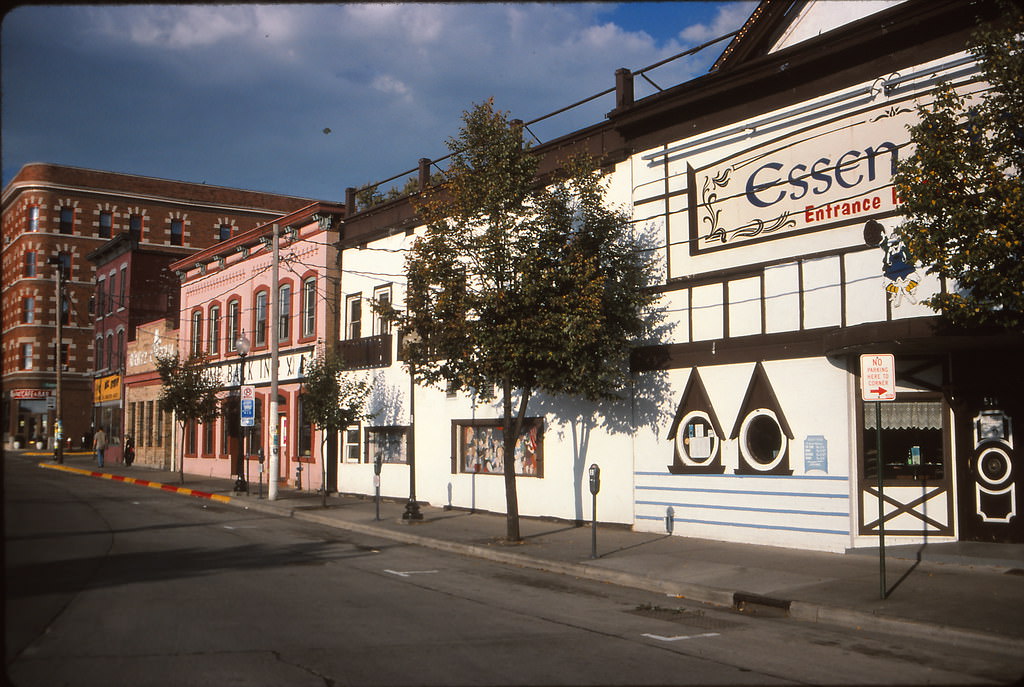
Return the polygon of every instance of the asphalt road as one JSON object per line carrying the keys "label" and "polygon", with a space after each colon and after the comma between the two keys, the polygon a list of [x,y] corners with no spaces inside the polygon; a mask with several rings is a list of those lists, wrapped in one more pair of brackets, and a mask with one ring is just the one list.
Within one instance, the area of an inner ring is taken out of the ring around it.
{"label": "asphalt road", "polygon": [[32,459],[8,456],[5,461],[6,589],[6,669],[14,685],[251,686],[417,685],[872,684],[1008,684],[1021,675],[1019,657],[801,623],[790,619],[743,615],[645,592],[470,559],[150,489],[39,469]]}

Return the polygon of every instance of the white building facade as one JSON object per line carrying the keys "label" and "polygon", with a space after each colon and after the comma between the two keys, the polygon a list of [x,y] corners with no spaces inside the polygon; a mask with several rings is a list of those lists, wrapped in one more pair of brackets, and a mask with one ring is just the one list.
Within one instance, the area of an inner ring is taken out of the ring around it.
{"label": "white building facade", "polygon": [[[521,514],[586,521],[592,515],[586,472],[593,463],[602,469],[599,518],[650,532],[831,551],[877,545],[881,521],[891,542],[952,540],[1023,541],[1018,480],[1022,460],[1014,446],[1012,420],[1024,416],[1019,336],[947,329],[921,301],[939,290],[957,288],[926,274],[892,234],[901,217],[891,180],[897,161],[910,154],[908,128],[940,82],[979,99],[988,89],[964,44],[978,13],[995,7],[909,1],[902,3],[848,3],[857,21],[836,22],[835,3],[762,3],[709,75],[634,102],[630,74],[619,74],[617,105],[604,123],[537,147],[542,173],[568,150],[586,150],[599,160],[614,203],[630,207],[637,230],[658,239],[660,272],[658,291],[659,338],[640,346],[633,358],[634,384],[621,403],[595,405],[571,399],[537,397],[528,407],[531,423],[516,455]],[[373,420],[346,433],[339,457],[339,490],[373,494],[375,456],[384,451],[381,493],[401,499],[410,493],[407,451],[414,423],[417,498],[435,505],[504,511],[504,484],[492,458],[500,442],[500,407],[473,397],[411,385],[394,337],[372,313],[371,300],[403,301],[404,256],[420,226],[408,201],[394,201],[347,218],[342,237],[342,348],[378,351],[361,357],[374,381]],[[883,402],[861,382],[862,356],[893,356],[894,399]]]}

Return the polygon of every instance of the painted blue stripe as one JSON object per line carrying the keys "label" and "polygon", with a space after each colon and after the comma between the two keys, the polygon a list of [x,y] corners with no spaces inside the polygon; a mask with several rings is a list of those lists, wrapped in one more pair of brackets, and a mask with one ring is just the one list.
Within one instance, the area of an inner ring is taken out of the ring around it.
{"label": "painted blue stripe", "polygon": [[713,489],[709,488],[681,487],[636,486],[635,490],[662,491],[685,492],[714,493],[719,494],[735,494],[767,496],[806,497],[836,499],[849,499],[849,494],[831,494],[800,492],[780,492],[745,490]]}
{"label": "painted blue stripe", "polygon": [[669,506],[687,508],[700,508],[718,510],[741,511],[767,513],[802,515],[837,517],[842,517],[847,518],[851,516],[848,512],[828,512],[785,509],[758,508],[752,507],[734,506],[688,503],[681,503],[650,501],[636,501],[634,505]]}
{"label": "painted blue stripe", "polygon": [[[712,521],[683,518],[673,518],[677,522],[686,522],[696,524],[702,524],[729,527],[743,527],[757,529],[762,529],[779,530],[800,532],[822,534],[849,535],[849,530],[835,530],[811,528],[807,528],[773,525],[767,525],[747,523],[725,522]],[[662,522],[665,520],[664,516],[645,516],[639,515],[635,518],[643,520],[652,520]]]}
{"label": "painted blue stripe", "polygon": [[847,481],[851,478],[847,476],[815,475],[748,475],[726,474],[704,475],[687,475],[689,476],[678,475],[668,472],[655,472],[635,471],[634,476],[650,476],[674,478],[687,477],[707,477],[715,479],[759,479],[782,480],[814,480]]}

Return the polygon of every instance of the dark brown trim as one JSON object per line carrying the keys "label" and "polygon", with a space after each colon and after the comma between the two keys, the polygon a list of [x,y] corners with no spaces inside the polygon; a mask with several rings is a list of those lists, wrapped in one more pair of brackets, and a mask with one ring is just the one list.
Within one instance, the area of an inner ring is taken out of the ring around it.
{"label": "dark brown trim", "polygon": [[744,61],[742,69],[719,70],[637,101],[633,106],[608,115],[613,125],[635,150],[653,149],[667,141],[684,139],[767,112],[792,105],[916,65],[962,50],[979,17],[986,18],[997,15],[996,3],[985,0],[970,4],[956,0],[912,0],[778,52]]}
{"label": "dark brown trim", "polygon": [[631,371],[635,373],[700,366],[824,356],[834,358],[856,353],[889,352],[899,355],[930,354],[958,351],[1024,350],[1024,334],[976,330],[955,330],[942,325],[938,316],[864,324],[848,327],[833,327],[714,340],[644,346],[635,348],[631,356]]}

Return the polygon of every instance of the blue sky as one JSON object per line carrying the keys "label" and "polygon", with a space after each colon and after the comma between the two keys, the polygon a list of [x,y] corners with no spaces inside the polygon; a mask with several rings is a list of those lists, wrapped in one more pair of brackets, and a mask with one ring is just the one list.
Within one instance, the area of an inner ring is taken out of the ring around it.
{"label": "blue sky", "polygon": [[[340,201],[346,187],[379,181],[413,168],[420,157],[437,158],[446,154],[445,140],[456,133],[462,111],[493,95],[497,106],[526,122],[612,87],[616,67],[638,69],[740,27],[757,2],[588,3],[380,4],[110,5],[20,6],[4,16],[0,38],[2,93],[3,185],[27,162],[47,162]],[[530,127],[544,141],[600,121],[614,104],[609,97]],[[649,73],[664,88],[703,74],[726,44],[722,44]],[[638,79],[638,98],[654,90]]]}

